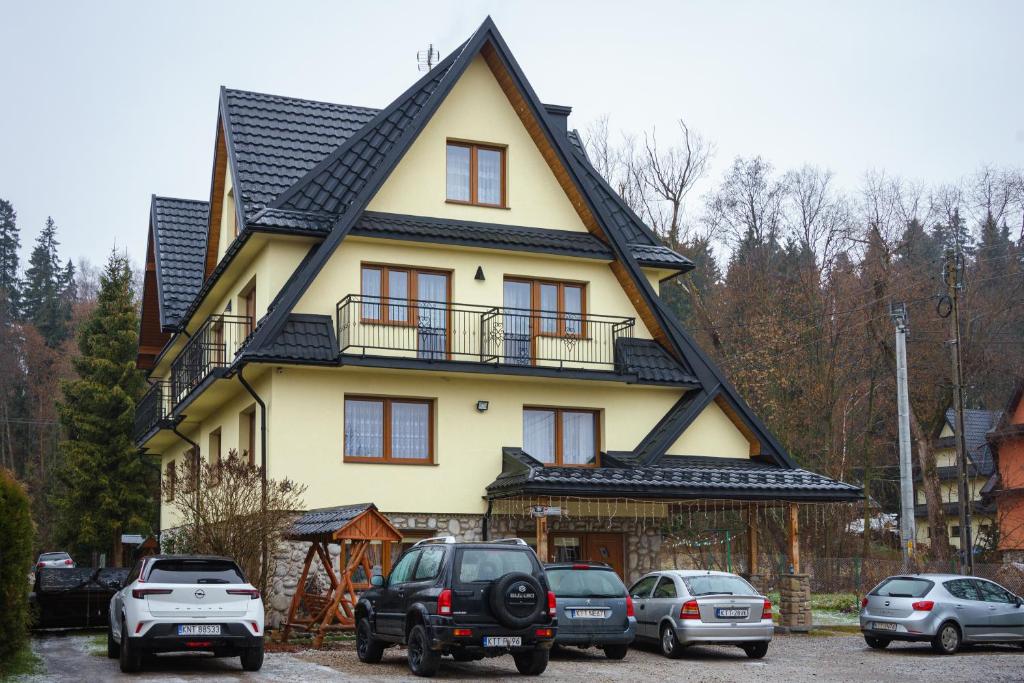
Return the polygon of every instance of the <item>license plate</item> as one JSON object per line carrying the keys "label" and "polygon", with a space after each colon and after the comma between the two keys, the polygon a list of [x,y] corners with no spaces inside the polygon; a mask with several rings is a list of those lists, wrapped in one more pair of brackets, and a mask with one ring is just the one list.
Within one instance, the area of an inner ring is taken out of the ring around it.
{"label": "license plate", "polygon": [[878,622],[874,622],[872,627],[876,630],[896,631],[898,627],[895,623]]}
{"label": "license plate", "polygon": [[748,618],[749,614],[749,609],[723,608],[717,608],[715,613],[717,618]]}
{"label": "license plate", "polygon": [[483,637],[483,647],[518,647],[522,645],[522,637]]}
{"label": "license plate", "polygon": [[221,635],[221,625],[178,625],[178,635],[184,636],[187,635]]}
{"label": "license plate", "polygon": [[606,617],[606,611],[602,609],[576,609],[570,610],[572,618],[583,619],[602,619]]}

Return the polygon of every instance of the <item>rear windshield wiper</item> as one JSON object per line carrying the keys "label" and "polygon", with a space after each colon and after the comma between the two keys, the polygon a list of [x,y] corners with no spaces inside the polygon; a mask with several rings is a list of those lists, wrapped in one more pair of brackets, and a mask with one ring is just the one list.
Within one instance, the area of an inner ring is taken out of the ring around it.
{"label": "rear windshield wiper", "polygon": [[199,578],[196,583],[203,584],[226,584],[231,582],[224,579],[216,578]]}

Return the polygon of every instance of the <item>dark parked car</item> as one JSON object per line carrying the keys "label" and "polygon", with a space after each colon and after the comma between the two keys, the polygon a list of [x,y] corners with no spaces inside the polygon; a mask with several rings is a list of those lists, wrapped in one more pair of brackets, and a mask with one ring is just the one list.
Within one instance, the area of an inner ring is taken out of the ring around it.
{"label": "dark parked car", "polygon": [[481,543],[458,543],[450,536],[421,541],[403,554],[386,579],[376,574],[371,580],[373,587],[363,594],[356,607],[357,654],[364,663],[379,663],[384,649],[393,645],[407,645],[409,669],[418,676],[432,676],[438,671],[442,655],[449,655],[461,662],[511,654],[520,673],[537,676],[545,670],[557,629],[555,596],[549,587],[545,572],[533,550],[521,538]]}
{"label": "dark parked car", "polygon": [[621,660],[627,655],[629,644],[635,639],[636,623],[633,602],[620,578],[609,565],[602,563],[578,563],[553,563],[545,566],[548,580],[557,598],[559,626],[555,644],[585,648],[594,646],[603,649],[608,659]]}

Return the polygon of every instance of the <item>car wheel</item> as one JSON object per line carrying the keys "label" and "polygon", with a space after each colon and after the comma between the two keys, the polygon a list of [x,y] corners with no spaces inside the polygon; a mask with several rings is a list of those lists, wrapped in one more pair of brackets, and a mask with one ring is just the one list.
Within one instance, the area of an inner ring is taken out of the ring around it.
{"label": "car wheel", "polygon": [[625,658],[628,652],[628,645],[622,644],[618,645],[606,645],[604,648],[604,652],[607,658],[613,660],[621,660]]}
{"label": "car wheel", "polygon": [[769,642],[754,642],[756,643],[751,643],[741,646],[748,658],[755,659],[762,659],[767,653],[769,645]]}
{"label": "car wheel", "polygon": [[135,646],[131,645],[130,640],[125,622],[122,619],[121,628],[121,639],[119,650],[119,662],[120,670],[124,673],[134,673],[140,671],[142,667],[142,662],[141,651]]}
{"label": "car wheel", "polygon": [[258,646],[246,648],[241,652],[240,657],[241,666],[244,671],[255,672],[261,669],[264,659],[264,647],[261,642]]}
{"label": "car wheel", "polygon": [[956,624],[949,622],[945,622],[939,629],[936,635],[931,642],[932,648],[935,652],[948,655],[955,654],[960,648],[962,640],[960,631]]}
{"label": "car wheel", "polygon": [[664,624],[661,629],[660,642],[661,650],[664,656],[673,659],[677,659],[681,657],[683,652],[683,648],[677,638],[673,629],[670,624]]}
{"label": "car wheel", "polygon": [[548,665],[550,653],[548,649],[538,649],[527,652],[517,653],[512,655],[517,669],[523,675],[537,676],[543,673]]}
{"label": "car wheel", "polygon": [[114,639],[112,626],[108,626],[107,637],[107,657],[111,659],[115,659],[119,658],[120,652],[120,647],[118,642]]}
{"label": "car wheel", "polygon": [[870,648],[880,650],[885,649],[890,644],[891,640],[886,638],[865,635],[864,639],[866,643]]}
{"label": "car wheel", "polygon": [[357,656],[361,662],[375,664],[381,661],[384,649],[383,643],[372,636],[372,631],[368,620],[365,617],[358,620],[356,631],[356,644]]}
{"label": "car wheel", "polygon": [[415,625],[411,631],[408,640],[408,664],[411,672],[415,675],[423,677],[430,677],[435,675],[440,667],[441,659],[440,653],[430,650],[429,641],[426,630],[423,625]]}

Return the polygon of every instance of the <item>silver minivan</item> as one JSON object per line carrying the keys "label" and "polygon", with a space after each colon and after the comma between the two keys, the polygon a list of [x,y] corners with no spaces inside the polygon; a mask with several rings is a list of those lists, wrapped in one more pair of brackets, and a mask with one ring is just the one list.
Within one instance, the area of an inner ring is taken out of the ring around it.
{"label": "silver minivan", "polygon": [[740,576],[725,572],[701,570],[663,570],[649,573],[631,586],[629,593],[635,604],[637,620],[637,640],[657,642],[665,656],[678,659],[685,647],[694,644],[722,644],[739,646],[751,658],[764,658],[774,633],[771,602]]}

